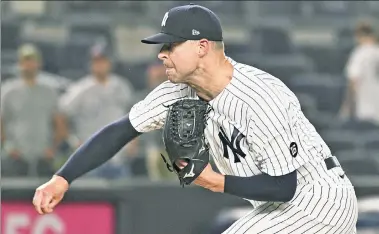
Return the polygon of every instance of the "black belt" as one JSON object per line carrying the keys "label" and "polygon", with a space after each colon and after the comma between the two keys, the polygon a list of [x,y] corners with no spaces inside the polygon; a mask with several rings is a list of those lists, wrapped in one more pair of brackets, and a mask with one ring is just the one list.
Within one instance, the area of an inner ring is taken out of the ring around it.
{"label": "black belt", "polygon": [[[329,158],[324,159],[325,164],[327,168],[327,170],[329,170],[336,167],[341,167],[341,166],[338,160],[335,156],[330,156],[332,157],[327,157]],[[345,177],[343,176],[345,175],[341,175],[341,178]]]}

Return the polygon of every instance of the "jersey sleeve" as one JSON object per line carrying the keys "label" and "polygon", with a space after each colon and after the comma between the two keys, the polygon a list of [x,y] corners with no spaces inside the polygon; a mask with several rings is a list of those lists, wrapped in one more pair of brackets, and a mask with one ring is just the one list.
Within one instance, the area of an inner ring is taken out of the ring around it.
{"label": "jersey sleeve", "polygon": [[152,91],[142,100],[136,103],[131,109],[129,116],[131,123],[135,129],[139,132],[147,132],[159,129],[161,129],[164,124],[168,107],[168,106],[177,101],[183,98],[188,97],[188,86],[179,84],[174,84],[170,82],[166,81],[157,87]]}
{"label": "jersey sleeve", "polygon": [[250,111],[251,113],[248,124],[247,135],[247,141],[249,146],[249,150],[254,154],[254,161],[261,171],[271,176],[279,176],[288,174],[300,167],[299,162],[295,159],[297,152],[297,142],[291,133],[290,122],[290,117],[288,113],[290,106],[289,101],[286,94],[281,94],[272,90],[274,89],[265,85],[262,90],[258,90],[259,94],[253,97],[255,101],[250,103],[256,103]]}

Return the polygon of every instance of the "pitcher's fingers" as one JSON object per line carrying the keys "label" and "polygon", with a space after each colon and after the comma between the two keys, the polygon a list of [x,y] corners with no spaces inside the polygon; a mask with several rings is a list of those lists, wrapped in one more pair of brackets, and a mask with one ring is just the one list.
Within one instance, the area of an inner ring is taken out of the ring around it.
{"label": "pitcher's fingers", "polygon": [[39,214],[43,214],[43,212],[41,208],[43,193],[42,195],[41,191],[36,191],[33,199],[33,204],[36,210]]}
{"label": "pitcher's fingers", "polygon": [[49,209],[50,208],[53,210],[55,207],[60,201],[60,199],[53,198],[49,205]]}
{"label": "pitcher's fingers", "polygon": [[45,215],[46,214],[53,212],[53,209],[49,207],[45,208],[42,208],[42,209]]}
{"label": "pitcher's fingers", "polygon": [[51,195],[48,193],[44,193],[43,199],[41,203],[41,208],[43,212],[43,213],[47,213],[49,209],[49,205],[53,198],[52,195]]}
{"label": "pitcher's fingers", "polygon": [[56,199],[52,199],[54,200],[50,203],[50,207],[53,208],[55,208],[56,204],[57,206],[58,204],[61,200],[61,199],[54,198]]}

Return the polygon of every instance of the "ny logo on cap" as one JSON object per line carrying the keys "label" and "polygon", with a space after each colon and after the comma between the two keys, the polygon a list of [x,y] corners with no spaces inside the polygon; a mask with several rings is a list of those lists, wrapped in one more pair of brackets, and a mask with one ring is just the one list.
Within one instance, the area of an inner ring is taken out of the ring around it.
{"label": "ny logo on cap", "polygon": [[161,25],[162,27],[165,26],[166,26],[166,22],[168,18],[168,12],[166,12],[163,18]]}

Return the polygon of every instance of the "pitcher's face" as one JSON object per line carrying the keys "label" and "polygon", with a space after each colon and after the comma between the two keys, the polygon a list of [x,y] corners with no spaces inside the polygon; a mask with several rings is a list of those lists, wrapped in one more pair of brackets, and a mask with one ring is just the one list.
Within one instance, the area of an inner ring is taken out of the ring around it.
{"label": "pitcher's face", "polygon": [[166,68],[166,74],[169,80],[174,83],[180,83],[185,81],[185,78],[192,74],[196,70],[199,59],[197,51],[197,44],[191,41],[163,44],[162,48],[158,56],[158,57],[163,63]]}

